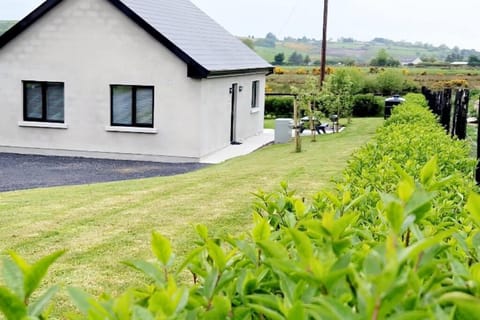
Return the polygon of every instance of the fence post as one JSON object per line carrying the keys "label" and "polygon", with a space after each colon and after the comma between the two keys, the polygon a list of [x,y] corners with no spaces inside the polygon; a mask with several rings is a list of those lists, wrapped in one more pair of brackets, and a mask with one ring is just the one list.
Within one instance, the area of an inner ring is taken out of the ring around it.
{"label": "fence post", "polygon": [[468,89],[463,89],[461,91],[459,103],[457,123],[456,124],[456,133],[457,137],[461,140],[465,140],[466,138],[467,122],[468,110],[468,106],[470,93]]}
{"label": "fence post", "polygon": [[455,98],[453,108],[453,116],[451,132],[451,136],[453,137],[456,135],[457,123],[458,113],[460,97],[460,89],[457,89],[457,90],[455,94]]}
{"label": "fence post", "polygon": [[442,91],[438,91],[434,93],[434,97],[435,101],[434,110],[433,109],[434,114],[440,117],[441,115],[442,105],[443,97],[443,93]]}
{"label": "fence post", "polygon": [[451,112],[451,106],[452,108],[451,100],[452,92],[450,88],[446,88],[448,89],[444,89],[443,94],[441,114],[441,123],[445,129],[448,135],[449,131],[450,133]]}
{"label": "fence post", "polygon": [[421,90],[422,93],[425,97],[428,103],[428,105],[430,110],[435,113],[435,96],[430,89],[426,88],[428,87],[423,86]]}

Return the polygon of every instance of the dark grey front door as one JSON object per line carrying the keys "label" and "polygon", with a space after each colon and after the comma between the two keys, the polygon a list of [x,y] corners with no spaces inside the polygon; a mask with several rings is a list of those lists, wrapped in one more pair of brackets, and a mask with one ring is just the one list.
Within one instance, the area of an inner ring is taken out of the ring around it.
{"label": "dark grey front door", "polygon": [[236,144],[236,127],[237,107],[238,87],[238,83],[233,83],[231,89],[231,121],[230,140],[231,144]]}

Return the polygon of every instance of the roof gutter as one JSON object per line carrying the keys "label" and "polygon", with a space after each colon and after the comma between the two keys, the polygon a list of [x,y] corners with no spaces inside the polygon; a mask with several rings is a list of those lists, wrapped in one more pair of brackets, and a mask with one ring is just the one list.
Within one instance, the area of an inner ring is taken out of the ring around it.
{"label": "roof gutter", "polygon": [[207,76],[208,78],[217,77],[222,77],[235,75],[254,74],[263,74],[268,75],[273,73],[273,71],[274,67],[270,66],[271,67],[253,68],[242,69],[222,70],[209,71]]}

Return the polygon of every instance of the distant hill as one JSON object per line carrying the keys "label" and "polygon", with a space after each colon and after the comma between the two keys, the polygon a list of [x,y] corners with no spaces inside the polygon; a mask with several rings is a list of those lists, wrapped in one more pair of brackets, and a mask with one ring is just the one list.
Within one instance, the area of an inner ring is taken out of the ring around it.
{"label": "distant hill", "polygon": [[[346,63],[366,64],[372,60],[380,49],[385,49],[390,56],[402,62],[411,61],[416,58],[420,58],[425,62],[443,62],[448,58],[457,61],[467,61],[470,55],[480,56],[480,52],[473,50],[467,50],[456,47],[452,49],[445,45],[435,46],[430,44],[417,42],[413,43],[402,41],[394,41],[383,38],[376,38],[368,42],[355,40],[350,38],[343,38],[335,41],[329,40],[327,44],[327,63],[334,64],[341,62]],[[321,41],[314,39],[302,38],[298,39],[292,38],[286,38],[282,40],[274,38],[271,33],[265,38],[252,39],[255,51],[265,59],[270,62],[274,62],[274,56],[280,53],[284,53],[286,63],[294,51],[300,54],[304,57],[308,55],[312,63],[320,60],[321,45]]]}
{"label": "distant hill", "polygon": [[[360,41],[350,38],[341,38],[335,41],[329,39],[327,47],[327,63],[332,64],[342,63],[351,64],[368,64],[375,56],[380,49],[386,49],[387,53],[394,58],[402,62],[407,61],[411,61],[416,58],[420,58],[425,62],[443,62],[449,57],[456,61],[467,61],[469,56],[473,55],[480,57],[480,52],[473,50],[467,50],[456,47],[450,49],[447,45],[435,46],[430,44],[418,42],[413,43],[404,41],[395,41],[383,38],[376,38],[368,42]],[[283,53],[285,57],[285,64],[292,53],[296,52],[304,57],[308,55],[310,59],[310,64],[318,64],[320,60],[321,44],[321,40],[309,39],[305,37],[297,39],[288,37],[281,40],[276,38],[273,34],[269,33],[265,38],[250,38],[248,41],[254,46],[254,50],[267,61],[273,62],[276,54]],[[16,23],[15,21],[0,20],[0,35]]]}
{"label": "distant hill", "polygon": [[0,20],[0,35],[4,33],[7,30],[17,22],[15,21],[10,21]]}

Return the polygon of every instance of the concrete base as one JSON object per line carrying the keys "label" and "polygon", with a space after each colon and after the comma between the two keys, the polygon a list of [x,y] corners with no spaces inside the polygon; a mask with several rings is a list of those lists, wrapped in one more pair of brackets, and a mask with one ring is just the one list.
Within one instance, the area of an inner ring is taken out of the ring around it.
{"label": "concrete base", "polygon": [[248,154],[266,145],[273,143],[274,139],[274,129],[264,129],[263,133],[249,138],[245,140],[240,144],[236,145],[230,145],[223,149],[201,158],[199,163],[204,163],[213,164],[220,163],[232,158]]}
{"label": "concrete base", "polygon": [[0,146],[0,153],[28,154],[31,155],[58,156],[74,157],[103,159],[120,160],[150,161],[153,162],[178,163],[195,163],[199,162],[199,158],[164,156],[139,154],[119,153],[110,153],[94,151],[61,150],[53,149],[27,148],[13,147]]}
{"label": "concrete base", "polygon": [[146,161],[172,163],[198,163],[213,164],[220,163],[232,158],[248,154],[266,145],[273,143],[274,139],[274,129],[265,129],[262,133],[246,139],[240,144],[230,145],[220,150],[200,158],[188,157],[163,156],[143,154],[117,153],[110,153],[94,151],[61,150],[53,149],[27,148],[0,146],[0,153],[8,153],[53,156],[60,156],[90,158],[121,160],[127,160]]}

